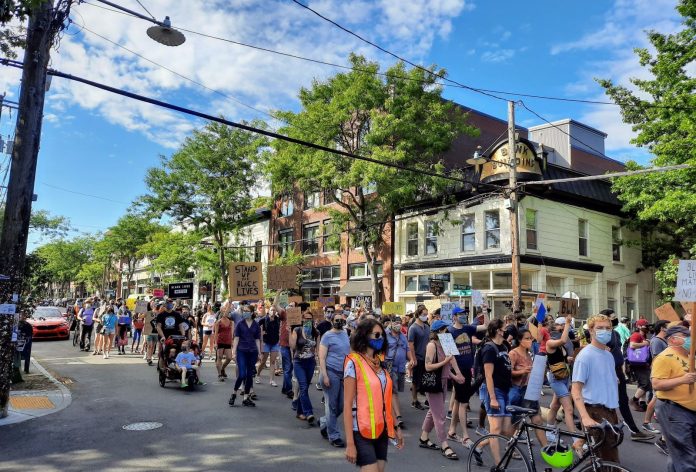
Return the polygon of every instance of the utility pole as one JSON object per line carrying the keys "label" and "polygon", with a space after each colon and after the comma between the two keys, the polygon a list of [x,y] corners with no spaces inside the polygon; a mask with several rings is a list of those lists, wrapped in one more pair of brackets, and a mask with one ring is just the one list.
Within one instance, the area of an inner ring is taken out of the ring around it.
{"label": "utility pole", "polygon": [[[67,11],[56,11],[53,0],[46,0],[31,11],[28,24],[15,138],[12,156],[0,246],[0,301],[18,303],[19,299],[12,296],[21,293],[37,162],[40,143],[47,72],[50,50],[57,32],[62,26]],[[6,417],[8,413],[10,386],[14,346],[12,339],[14,316],[0,315],[0,418]]]}
{"label": "utility pole", "polygon": [[511,283],[513,304],[512,309],[514,312],[520,309],[521,293],[520,260],[519,233],[517,199],[517,165],[516,150],[515,127],[515,107],[513,101],[508,101],[508,152],[510,169],[509,174],[509,187],[511,242]]}

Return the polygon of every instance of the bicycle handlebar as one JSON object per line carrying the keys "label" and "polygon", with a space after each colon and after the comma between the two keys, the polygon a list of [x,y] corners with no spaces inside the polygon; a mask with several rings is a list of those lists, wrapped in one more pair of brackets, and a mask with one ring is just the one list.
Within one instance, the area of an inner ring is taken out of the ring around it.
{"label": "bicycle handlebar", "polygon": [[608,421],[604,419],[597,425],[585,429],[590,430],[594,429],[601,430],[601,439],[595,443],[592,447],[597,448],[603,444],[606,440],[607,430],[611,431],[614,436],[618,438],[617,442],[612,447],[617,447],[623,440],[623,428],[625,424],[624,420],[617,424],[613,424]]}

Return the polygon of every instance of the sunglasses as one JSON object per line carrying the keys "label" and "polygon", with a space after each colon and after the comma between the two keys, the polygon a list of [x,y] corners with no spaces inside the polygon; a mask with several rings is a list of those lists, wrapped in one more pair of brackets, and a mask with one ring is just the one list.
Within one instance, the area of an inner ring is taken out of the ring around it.
{"label": "sunglasses", "polygon": [[382,332],[372,332],[374,333],[370,333],[370,337],[374,339],[380,339],[382,336]]}

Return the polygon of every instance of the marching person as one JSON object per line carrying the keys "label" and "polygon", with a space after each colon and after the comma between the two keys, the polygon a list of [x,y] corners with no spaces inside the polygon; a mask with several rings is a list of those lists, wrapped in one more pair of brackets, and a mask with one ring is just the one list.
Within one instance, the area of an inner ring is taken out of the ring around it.
{"label": "marching person", "polygon": [[406,365],[409,354],[409,346],[406,333],[402,332],[402,322],[400,318],[394,317],[385,327],[387,333],[388,349],[385,360],[385,367],[391,375],[393,386],[392,391],[393,397],[393,406],[396,417],[396,423],[401,429],[405,429],[405,425],[401,415],[398,393],[403,393],[405,389]]}
{"label": "marching person", "polygon": [[250,392],[252,387],[255,365],[261,354],[261,331],[257,322],[252,319],[251,307],[246,305],[242,308],[241,315],[242,320],[235,325],[234,337],[232,349],[232,358],[237,361],[238,373],[232,394],[228,402],[229,406],[234,406],[238,390],[244,385],[242,406],[256,407],[250,396]]}
{"label": "marching person", "polygon": [[[270,356],[269,384],[274,387],[278,387],[275,380],[276,374],[276,368],[275,368],[280,350],[280,329],[281,323],[278,311],[275,306],[271,306],[267,315],[262,317],[259,321],[262,333],[262,340],[263,352],[261,360],[257,365],[256,382],[257,384],[261,383],[261,373],[266,366],[266,363]],[[265,312],[265,306],[260,306],[261,313]]]}
{"label": "marching person", "polygon": [[426,349],[430,336],[430,328],[427,323],[428,317],[428,311],[425,305],[419,305],[416,310],[414,323],[409,327],[408,336],[410,359],[412,370],[412,383],[411,388],[412,398],[411,407],[425,411],[426,407],[422,405],[418,399],[418,392],[420,388],[420,382],[425,369],[424,364]]}
{"label": "marching person", "polygon": [[213,331],[216,320],[216,316],[213,312],[212,308],[209,303],[207,312],[203,316],[203,337],[201,347],[201,358],[204,358],[206,349],[209,349],[209,359],[213,359],[212,358],[214,352]]}
{"label": "marching person", "polygon": [[385,472],[389,438],[395,438],[399,449],[403,448],[403,438],[399,427],[395,423],[392,408],[392,380],[380,362],[380,355],[386,354],[387,344],[384,340],[385,332],[380,323],[374,319],[366,319],[358,324],[351,337],[351,352],[346,359],[344,369],[344,411],[351,411],[352,415],[344,414],[344,428],[346,436],[346,459],[360,468],[361,472]]}
{"label": "marching person", "polygon": [[331,445],[340,448],[345,447],[345,443],[341,438],[340,431],[337,424],[338,418],[343,412],[343,379],[345,358],[350,352],[350,341],[345,329],[345,319],[343,313],[332,310],[327,319],[331,322],[332,328],[321,336],[319,350],[320,382],[323,386],[325,410],[325,416],[320,419],[321,435],[328,439]]}
{"label": "marching person", "polygon": [[91,339],[94,321],[94,311],[95,311],[90,302],[85,302],[84,306],[79,312],[77,316],[78,319],[81,324],[80,349],[86,352],[89,352],[91,344]]}
{"label": "marching person", "polygon": [[[213,338],[213,343],[216,349],[216,366],[218,373],[218,380],[223,382],[227,377],[225,369],[230,363],[232,359],[232,347],[234,328],[234,323],[229,315],[224,314],[214,323]],[[225,360],[223,364],[223,356]]]}
{"label": "marching person", "polygon": [[311,401],[308,391],[311,384],[316,364],[315,358],[318,332],[314,327],[312,314],[308,306],[303,307],[302,318],[302,326],[293,329],[290,338],[290,346],[293,351],[295,377],[299,386],[299,400],[297,404],[297,419],[306,420],[311,427],[315,424],[315,418]]}
{"label": "marching person", "polygon": [[666,333],[668,347],[655,358],[652,365],[651,381],[658,399],[656,408],[658,421],[661,426],[669,454],[668,471],[673,472],[696,472],[696,395],[692,389],[696,379],[696,373],[689,372],[689,356],[692,339],[688,328],[679,322],[671,324]]}

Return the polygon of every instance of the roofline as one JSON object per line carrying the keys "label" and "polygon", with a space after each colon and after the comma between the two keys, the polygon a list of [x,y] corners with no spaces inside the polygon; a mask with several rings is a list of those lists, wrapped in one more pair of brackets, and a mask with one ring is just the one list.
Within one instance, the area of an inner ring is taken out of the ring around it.
{"label": "roofline", "polygon": [[[468,113],[472,112],[482,116],[499,122],[507,125],[508,121],[505,119],[500,118],[481,111],[459,103],[452,100],[444,99],[463,109]],[[529,129],[525,127],[518,124],[515,124],[516,129],[524,130],[525,131],[529,131]]]}
{"label": "roofline", "polygon": [[588,125],[575,120],[571,118],[567,118],[548,123],[545,123],[529,127],[529,131],[534,131],[540,129],[552,127],[556,125],[567,124],[573,124],[581,127],[601,135],[605,138],[607,138],[608,134],[602,131],[592,127]]}

